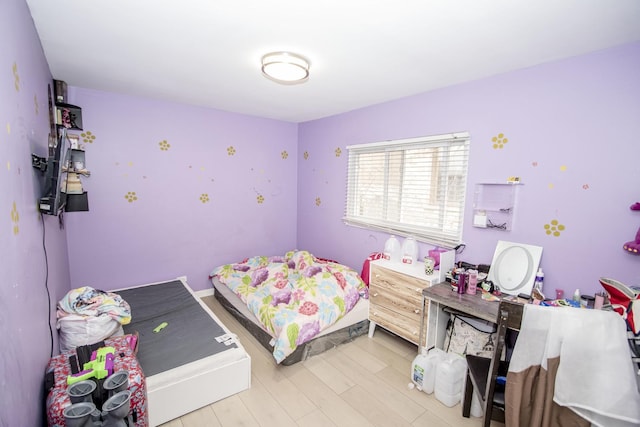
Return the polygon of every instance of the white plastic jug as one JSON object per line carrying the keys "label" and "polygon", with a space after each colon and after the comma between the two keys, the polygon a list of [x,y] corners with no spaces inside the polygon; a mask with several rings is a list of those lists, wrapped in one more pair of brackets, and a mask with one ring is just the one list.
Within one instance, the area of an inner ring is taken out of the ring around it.
{"label": "white plastic jug", "polygon": [[449,407],[452,407],[461,401],[462,391],[462,384],[466,370],[466,359],[454,354],[448,353],[446,359],[439,364],[436,372],[435,389],[435,397],[442,403]]}
{"label": "white plastic jug", "polygon": [[426,371],[425,378],[423,386],[423,391],[429,394],[434,393],[436,375],[438,366],[446,357],[446,352],[440,349],[434,348],[428,354],[426,362]]}
{"label": "white plastic jug", "polygon": [[428,360],[428,355],[426,354],[419,353],[414,359],[411,366],[411,379],[414,384],[418,390],[422,391],[424,388],[425,380],[429,368],[427,360]]}
{"label": "white plastic jug", "polygon": [[418,245],[416,240],[412,237],[407,237],[404,241],[402,247],[402,263],[407,264],[413,264],[418,262]]}
{"label": "white plastic jug", "polygon": [[414,359],[411,366],[411,378],[417,389],[430,394],[434,392],[435,380],[438,364],[446,358],[446,353],[440,349],[435,348],[427,353],[424,349],[422,353],[418,354]]}
{"label": "white plastic jug", "polygon": [[385,243],[383,254],[383,258],[395,262],[399,262],[401,258],[401,249],[400,244],[397,238],[392,234]]}

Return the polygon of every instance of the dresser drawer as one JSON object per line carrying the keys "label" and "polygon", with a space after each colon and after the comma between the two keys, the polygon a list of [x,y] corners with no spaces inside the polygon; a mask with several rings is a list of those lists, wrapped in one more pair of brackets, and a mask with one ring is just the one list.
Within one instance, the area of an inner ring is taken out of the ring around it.
{"label": "dresser drawer", "polygon": [[372,283],[369,292],[370,304],[381,306],[419,322],[422,309],[422,298],[416,298],[412,295],[394,293],[394,292],[383,286],[378,286]]}
{"label": "dresser drawer", "polygon": [[419,346],[420,325],[420,321],[402,315],[395,311],[390,310],[386,307],[377,305],[371,301],[370,304],[369,318],[378,325]]}
{"label": "dresser drawer", "polygon": [[422,311],[423,300],[422,295],[423,289],[428,286],[429,282],[403,273],[372,264],[370,279],[370,286],[369,293],[370,301],[369,318],[372,323],[380,326],[417,345],[422,345],[419,341],[421,321],[424,312],[424,321],[426,325],[426,316],[427,310]]}
{"label": "dresser drawer", "polygon": [[404,300],[407,305],[421,307],[422,301],[422,291],[428,284],[427,282],[405,274],[376,266],[373,266],[371,270],[370,288],[370,292],[380,291],[385,292],[394,296],[394,298]]}

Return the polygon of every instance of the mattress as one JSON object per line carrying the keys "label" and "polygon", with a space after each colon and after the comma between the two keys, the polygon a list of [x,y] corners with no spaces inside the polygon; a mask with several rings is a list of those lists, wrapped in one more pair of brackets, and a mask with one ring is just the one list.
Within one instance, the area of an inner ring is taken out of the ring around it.
{"label": "mattress", "polygon": [[214,314],[193,292],[183,277],[174,280],[149,284],[115,291],[131,306],[132,322],[124,327],[125,333],[138,335],[138,359],[146,378],[150,425],[155,426],[166,422],[250,387],[250,357],[235,337]]}
{"label": "mattress", "polygon": [[[361,335],[368,333],[369,322],[368,318],[369,306],[369,300],[361,298],[352,310],[328,328],[322,331],[311,340],[301,345],[280,363],[287,366],[306,359],[343,343],[348,342]],[[229,311],[267,350],[272,351],[274,347],[271,343],[272,337],[262,326],[238,296],[214,276],[212,280],[214,288],[214,296],[228,312]]]}

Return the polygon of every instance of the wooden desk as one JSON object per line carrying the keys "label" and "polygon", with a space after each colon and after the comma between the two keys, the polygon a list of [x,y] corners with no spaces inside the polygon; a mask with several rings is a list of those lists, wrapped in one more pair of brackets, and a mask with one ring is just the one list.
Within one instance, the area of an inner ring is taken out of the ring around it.
{"label": "wooden desk", "polygon": [[[426,348],[429,349],[433,347],[441,348],[443,347],[447,323],[449,319],[449,314],[444,312],[444,307],[449,307],[462,313],[495,323],[497,322],[498,314],[499,301],[489,301],[482,299],[480,289],[476,295],[464,294],[459,294],[454,290],[452,290],[451,283],[444,282],[425,288],[422,293],[423,299],[423,312],[426,308],[429,310],[427,318],[426,331]],[[421,338],[425,332],[424,327],[425,325],[421,325]],[[425,304],[428,298],[430,304]]]}

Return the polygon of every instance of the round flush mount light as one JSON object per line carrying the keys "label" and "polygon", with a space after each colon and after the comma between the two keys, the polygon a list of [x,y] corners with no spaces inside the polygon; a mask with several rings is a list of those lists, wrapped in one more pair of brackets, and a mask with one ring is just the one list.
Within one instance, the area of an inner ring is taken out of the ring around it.
{"label": "round flush mount light", "polygon": [[262,57],[262,72],[264,76],[276,82],[283,84],[297,84],[307,81],[309,77],[309,61],[305,58],[297,54],[288,52],[273,52],[267,54]]}

